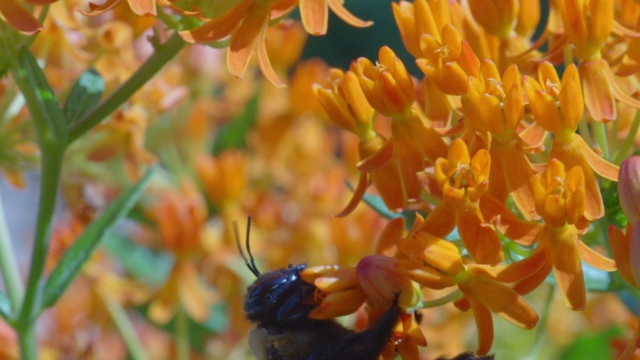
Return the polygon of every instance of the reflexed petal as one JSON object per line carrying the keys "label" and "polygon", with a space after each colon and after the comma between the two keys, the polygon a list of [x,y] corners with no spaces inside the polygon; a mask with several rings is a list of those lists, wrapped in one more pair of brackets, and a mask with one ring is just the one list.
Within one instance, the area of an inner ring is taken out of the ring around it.
{"label": "reflexed petal", "polygon": [[594,119],[605,122],[615,120],[617,116],[616,104],[612,86],[609,82],[608,78],[604,72],[611,71],[604,59],[580,62],[579,71],[582,82],[582,86],[584,94],[584,102],[589,112]]}
{"label": "reflexed petal", "polygon": [[43,29],[43,27],[35,17],[28,11],[16,0],[2,0],[0,3],[0,16],[15,29],[24,34],[31,35]]}
{"label": "reflexed petal", "polygon": [[630,252],[631,244],[630,240],[633,229],[631,226],[627,226],[626,234],[620,229],[613,225],[609,225],[608,234],[608,238],[612,254],[615,260],[616,265],[621,277],[628,283],[637,288],[638,287],[638,283],[635,278],[631,269],[630,260]]}
{"label": "reflexed petal", "polygon": [[373,25],[373,21],[365,21],[360,19],[356,17],[345,9],[343,5],[341,0],[328,0],[329,6],[334,13],[341,19],[348,24],[352,26],[361,28],[366,27]]}
{"label": "reflexed petal", "polygon": [[404,217],[399,217],[389,221],[384,228],[381,233],[374,246],[374,253],[383,255],[392,256],[395,254],[398,240],[403,236],[406,223]]}
{"label": "reflexed petal", "polygon": [[318,278],[313,282],[316,287],[324,292],[331,293],[345,290],[357,287],[358,283],[356,277],[355,269],[348,267],[344,267],[332,272],[324,275]]}
{"label": "reflexed petal", "polygon": [[461,289],[465,293],[465,288],[470,295],[479,301],[493,312],[514,324],[525,329],[530,329],[534,327],[538,320],[538,315],[528,303],[511,288],[493,279],[479,266],[472,267],[468,270],[471,276],[464,286],[461,285]]}
{"label": "reflexed petal", "polygon": [[130,8],[136,15],[143,16],[151,15],[152,16],[157,16],[156,4],[156,0],[127,0]]}
{"label": "reflexed petal", "polygon": [[329,319],[350,314],[358,310],[359,307],[363,304],[366,297],[365,293],[359,288],[352,289],[328,294],[321,303],[309,313],[309,318],[321,320],[322,319]]}
{"label": "reflexed petal", "polygon": [[449,276],[445,275],[438,271],[432,268],[424,267],[423,268],[413,269],[408,271],[407,274],[413,281],[415,281],[424,287],[437,290],[442,289],[456,285],[455,279]]}
{"label": "reflexed petal", "polygon": [[354,191],[353,195],[351,199],[342,211],[341,211],[334,216],[338,217],[343,217],[350,214],[357,206],[361,201],[364,196],[369,185],[369,177],[367,173],[360,173],[357,185]]}
{"label": "reflexed petal", "polygon": [[272,66],[267,52],[266,41],[266,35],[267,27],[264,27],[258,38],[257,52],[258,64],[261,71],[264,77],[274,86],[279,88],[286,87],[286,84],[279,79]]}
{"label": "reflexed petal", "polygon": [[481,356],[488,354],[492,346],[494,338],[493,322],[491,313],[486,306],[472,298],[467,298],[472,308],[476,324],[478,337],[478,346],[476,353]]}
{"label": "reflexed petal", "polygon": [[619,167],[611,163],[595,152],[585,141],[582,137],[577,136],[575,140],[578,148],[580,152],[591,168],[599,175],[606,179],[614,181],[618,181],[618,177]]}
{"label": "reflexed petal", "polygon": [[524,246],[531,246],[537,239],[542,228],[541,224],[522,220],[503,204],[489,194],[485,194],[480,200],[479,206],[485,221],[494,225],[496,229],[512,240]]}
{"label": "reflexed petal", "polygon": [[510,264],[499,271],[496,275],[496,280],[507,283],[516,282],[521,280],[539,271],[544,265],[547,259],[545,252],[540,250],[538,250],[529,256],[516,262]]}
{"label": "reflexed petal", "polygon": [[494,228],[489,224],[485,223],[478,208],[474,206],[467,206],[460,214],[458,225],[458,231],[463,242],[470,255],[479,263],[496,265],[504,260],[503,250],[498,236]]}
{"label": "reflexed petal", "polygon": [[255,6],[249,8],[244,16],[242,23],[234,32],[231,39],[227,55],[227,66],[231,74],[241,78],[243,77],[249,64],[250,57],[254,51],[256,42],[268,24],[269,17],[269,13],[266,9]]}
{"label": "reflexed petal", "polygon": [[615,262],[611,259],[599,253],[592,249],[581,241],[578,241],[577,244],[580,257],[584,262],[598,269],[606,271],[616,271],[616,266]]}
{"label": "reflexed petal", "polygon": [[554,274],[559,287],[568,307],[574,310],[583,310],[586,304],[586,293],[581,261],[577,246],[577,233],[568,226],[567,230],[556,234],[553,238],[548,240],[547,244],[550,248],[550,253],[552,257]]}
{"label": "reflexed petal", "polygon": [[224,14],[196,28],[179,32],[180,36],[187,42],[192,43],[196,42],[201,43],[216,41],[229,36],[242,20],[252,2],[247,0],[244,0]]}
{"label": "reflexed petal", "polygon": [[306,32],[314,36],[325,35],[327,31],[328,19],[328,7],[327,0],[300,0],[299,4],[300,16]]}

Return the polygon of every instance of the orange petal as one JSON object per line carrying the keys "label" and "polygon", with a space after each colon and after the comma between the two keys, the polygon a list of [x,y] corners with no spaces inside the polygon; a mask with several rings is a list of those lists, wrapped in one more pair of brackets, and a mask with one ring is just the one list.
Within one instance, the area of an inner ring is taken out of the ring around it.
{"label": "orange petal", "polygon": [[364,195],[369,184],[369,176],[365,173],[360,173],[358,183],[355,189],[353,196],[349,202],[342,211],[335,215],[337,217],[343,217],[351,213],[357,206],[361,201]]}
{"label": "orange petal", "polygon": [[376,242],[374,246],[374,254],[380,254],[389,256],[393,256],[396,252],[397,242],[403,235],[406,224],[406,220],[402,217],[398,217],[389,221],[382,231]]}
{"label": "orange petal", "polygon": [[478,346],[476,353],[481,356],[488,354],[492,346],[494,338],[493,322],[491,312],[481,303],[469,297],[468,300],[472,308],[476,324],[478,337]]}
{"label": "orange petal", "polygon": [[343,1],[339,0],[328,0],[330,8],[337,16],[348,24],[352,26],[361,28],[366,27],[373,25],[373,21],[365,21],[360,19],[356,17],[345,9],[343,5],[342,6]]}
{"label": "orange petal", "polygon": [[612,254],[614,258],[621,277],[628,283],[637,288],[638,285],[631,269],[630,260],[630,246],[631,248],[630,240],[632,228],[631,226],[627,226],[627,234],[625,235],[622,230],[610,224],[608,231],[608,238]]}
{"label": "orange petal", "polygon": [[34,34],[43,29],[43,27],[35,17],[15,0],[2,0],[0,3],[0,14],[2,18],[14,28],[21,33],[30,35]]}
{"label": "orange petal", "polygon": [[248,9],[240,26],[236,29],[231,37],[227,58],[227,65],[230,73],[240,78],[242,78],[249,64],[249,61],[255,48],[255,44],[261,32],[267,27],[269,18],[269,12],[265,9],[258,6],[253,6]]}
{"label": "orange petal", "polygon": [[390,159],[393,154],[393,149],[394,149],[392,140],[386,140],[382,146],[372,155],[360,161],[357,165],[357,169],[363,172],[370,172],[378,169],[382,166],[386,164]]}
{"label": "orange petal", "polygon": [[301,19],[306,32],[314,36],[325,35],[327,31],[328,19],[328,7],[327,0],[300,0],[299,5]]}
{"label": "orange petal", "polygon": [[585,141],[582,137],[576,136],[575,140],[581,153],[589,164],[590,167],[599,175],[609,180],[618,181],[619,167],[608,161],[596,153]]}
{"label": "orange petal", "polygon": [[192,43],[196,42],[201,43],[216,41],[229,36],[242,20],[246,13],[248,8],[252,3],[252,1],[245,0],[222,15],[196,28],[179,32],[180,36],[187,42]]}
{"label": "orange petal", "polygon": [[550,247],[550,252],[552,257],[554,274],[560,290],[568,307],[574,310],[584,310],[586,303],[586,293],[581,261],[576,243],[577,239],[577,234],[570,230],[562,234],[558,234],[547,243]]}
{"label": "orange petal", "polygon": [[516,282],[528,277],[542,269],[547,259],[545,252],[540,250],[538,250],[528,257],[513,263],[512,263],[505,267],[496,274],[496,280],[507,283]]}
{"label": "orange petal", "polygon": [[152,16],[157,16],[156,4],[156,0],[127,0],[129,5],[131,9],[136,15],[143,16],[151,15]]}
{"label": "orange petal", "polygon": [[523,221],[503,204],[498,201],[491,195],[485,194],[480,201],[480,208],[486,221],[494,225],[496,229],[512,240],[524,246],[531,246],[537,239],[542,227],[539,223],[535,222]]}
{"label": "orange petal", "polygon": [[485,223],[481,216],[480,210],[473,206],[467,206],[461,213],[458,222],[458,229],[460,236],[466,247],[469,253],[478,263],[495,265],[503,261],[504,257],[502,246],[499,238],[494,228],[489,224]]}
{"label": "orange petal", "polygon": [[615,261],[599,253],[592,249],[581,241],[578,241],[578,251],[582,260],[586,263],[598,269],[611,272],[616,270],[616,266]]}
{"label": "orange petal", "polygon": [[344,267],[318,278],[313,282],[316,287],[324,292],[332,293],[357,287],[358,283],[356,278],[356,274],[354,269],[350,267]]}
{"label": "orange petal", "polygon": [[413,269],[408,271],[407,274],[412,280],[427,288],[438,290],[453,286],[456,284],[455,280],[451,277],[445,275],[433,268],[424,267],[424,268]]}
{"label": "orange petal", "polygon": [[579,64],[579,71],[581,79],[585,105],[594,119],[598,121],[612,121],[616,119],[617,114],[613,87],[608,78],[606,72],[611,72],[605,60],[601,59],[590,61],[584,61]]}
{"label": "orange petal", "polygon": [[316,319],[329,319],[350,314],[358,310],[358,309],[363,303],[366,298],[365,293],[359,288],[352,289],[329,294],[328,294],[321,303],[309,313],[309,318]]}
{"label": "orange petal", "polygon": [[261,71],[264,77],[273,85],[278,88],[286,87],[286,84],[280,80],[272,66],[267,52],[266,39],[266,35],[267,27],[265,26],[262,31],[258,39],[257,54],[258,64]]}

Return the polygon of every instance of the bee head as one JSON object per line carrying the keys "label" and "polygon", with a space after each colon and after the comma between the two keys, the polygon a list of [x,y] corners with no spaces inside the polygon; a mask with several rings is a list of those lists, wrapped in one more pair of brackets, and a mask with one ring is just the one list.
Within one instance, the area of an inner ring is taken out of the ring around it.
{"label": "bee head", "polygon": [[259,278],[261,274],[257,267],[253,256],[250,249],[250,235],[251,221],[251,217],[249,216],[247,221],[247,225],[245,245],[248,255],[248,257],[246,257],[241,245],[240,240],[237,221],[234,222],[234,228],[237,246],[240,253],[248,269],[258,278]]}

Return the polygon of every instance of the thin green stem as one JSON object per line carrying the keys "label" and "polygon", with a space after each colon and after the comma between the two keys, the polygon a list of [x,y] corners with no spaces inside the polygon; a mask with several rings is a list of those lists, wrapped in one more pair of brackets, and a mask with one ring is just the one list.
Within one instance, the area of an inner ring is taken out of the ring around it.
{"label": "thin green stem", "polygon": [[68,139],[69,143],[73,142],[102,121],[105,118],[110,115],[148,81],[184,47],[185,43],[176,32],[163,44],[157,46],[155,51],[139,69],[123,84],[103,102],[79,120],[69,128],[69,134]]}
{"label": "thin green stem", "polygon": [[24,294],[24,287],[21,280],[15,255],[7,225],[1,195],[0,198],[0,266],[8,297],[10,301],[12,313],[14,315],[18,313]]}
{"label": "thin green stem", "polygon": [[578,127],[579,132],[580,136],[584,139],[586,143],[592,146],[594,145],[594,141],[591,135],[591,132],[587,123],[584,119],[579,122]]}
{"label": "thin green stem", "polygon": [[628,154],[630,149],[634,143],[635,137],[640,127],[640,113],[636,115],[630,128],[627,136],[619,148],[614,159],[614,164],[619,164],[626,158]]}
{"label": "thin green stem", "polygon": [[606,133],[606,129],[604,124],[598,121],[594,121],[591,127],[592,127],[596,142],[603,152],[603,156],[606,160],[610,158],[610,153]]}
{"label": "thin green stem", "polygon": [[141,344],[133,326],[126,312],[118,302],[111,299],[106,295],[101,292],[100,295],[101,299],[105,304],[110,315],[121,335],[128,349],[130,356],[133,360],[145,360],[150,359],[148,355],[142,344]]}
{"label": "thin green stem", "polygon": [[23,359],[37,359],[37,350],[35,336],[35,316],[38,312],[42,295],[42,277],[49,246],[57,195],[57,190],[59,185],[64,149],[57,146],[49,146],[45,144],[42,149],[40,197],[33,250],[31,260],[31,264],[24,301],[16,325],[16,329],[20,337],[20,345]]}
{"label": "thin green stem", "polygon": [[188,360],[190,357],[190,344],[189,335],[188,316],[186,310],[183,306],[179,306],[176,316],[176,336],[177,358],[179,360]]}
{"label": "thin green stem", "polygon": [[423,301],[423,306],[421,307],[425,309],[427,308],[431,308],[440,306],[456,300],[461,298],[463,295],[461,291],[460,290],[456,290],[451,293],[443,297],[436,299],[427,301]]}

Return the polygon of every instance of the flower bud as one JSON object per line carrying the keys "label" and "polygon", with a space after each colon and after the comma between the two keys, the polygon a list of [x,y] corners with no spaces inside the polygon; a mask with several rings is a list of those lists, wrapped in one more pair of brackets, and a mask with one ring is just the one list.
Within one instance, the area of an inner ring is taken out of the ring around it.
{"label": "flower bud", "polygon": [[624,160],[621,164],[618,181],[618,190],[621,208],[627,217],[629,223],[634,223],[640,219],[640,156],[633,156]]}

